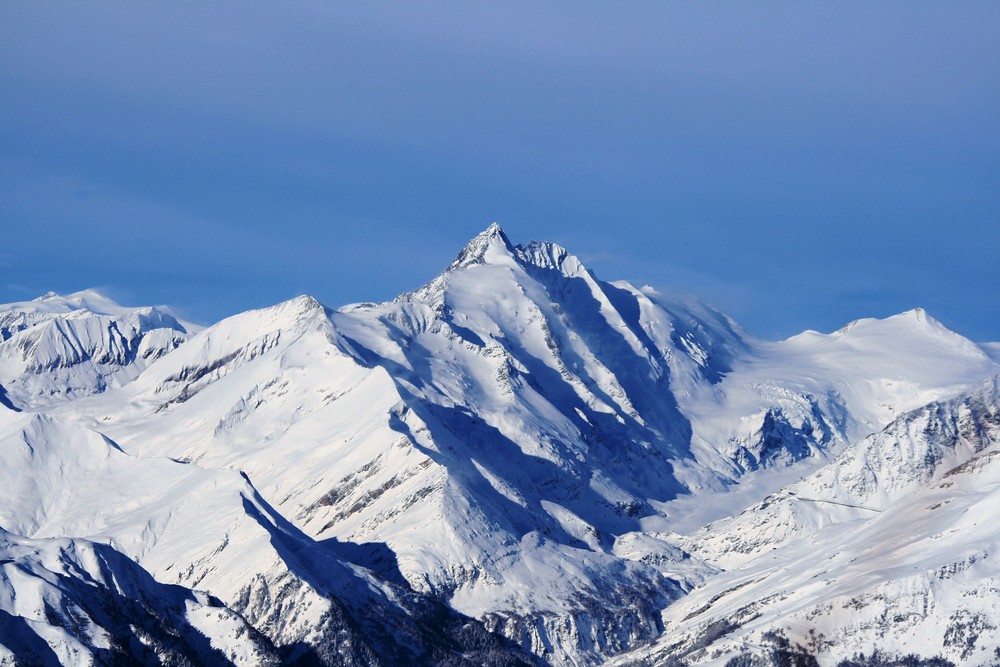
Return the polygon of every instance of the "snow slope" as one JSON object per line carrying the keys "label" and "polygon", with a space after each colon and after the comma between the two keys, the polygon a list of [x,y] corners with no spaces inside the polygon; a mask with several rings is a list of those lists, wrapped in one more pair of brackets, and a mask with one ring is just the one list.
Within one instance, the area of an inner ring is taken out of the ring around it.
{"label": "snow slope", "polygon": [[[0,526],[26,538],[83,539],[112,546],[162,582],[206,591],[261,632],[282,656],[326,650],[322,661],[390,661],[523,660],[490,629],[552,664],[594,664],[655,639],[664,630],[662,611],[694,588],[731,576],[722,570],[760,551],[729,549],[724,521],[695,541],[679,535],[753,504],[772,491],[835,460],[849,444],[930,400],[947,399],[1000,370],[984,349],[948,330],[921,311],[855,323],[830,335],[809,332],[778,343],[756,340],[723,315],[694,300],[600,280],[565,249],[550,243],[513,244],[496,224],[471,240],[439,278],[388,303],[328,308],[307,296],[231,317],[200,331],[157,309],[125,309],[92,292],[5,306],[0,382],[6,391],[0,419]],[[838,519],[841,507],[831,505],[815,520],[755,528],[778,546]]]}
{"label": "snow slope", "polygon": [[994,515],[1000,504],[1000,377],[994,377],[968,394],[903,415],[882,431],[852,446],[828,466],[742,514],[704,528],[683,542],[729,568],[664,612],[665,633],[657,645],[620,658],[614,664],[663,664],[676,659],[692,665],[726,665],[737,656],[764,661],[751,664],[780,664],[782,638],[786,653],[815,656],[823,664],[834,664],[859,653],[912,654],[925,659],[942,658],[956,665],[982,666],[1000,663],[1000,560],[1000,531]]}
{"label": "snow slope", "polygon": [[[802,458],[819,449],[826,454],[884,427],[897,416],[939,398],[953,395],[999,369],[983,348],[944,327],[920,308],[881,320],[874,319],[858,320],[831,334],[809,331],[780,342],[755,341],[750,353],[741,358],[718,386],[692,395],[681,404],[696,426],[696,441],[706,441],[706,448],[714,443],[729,442],[728,452],[743,470],[755,470],[773,459]],[[741,424],[734,425],[733,416],[739,416]]]}
{"label": "snow slope", "polygon": [[28,539],[0,529],[0,663],[25,665],[96,664],[175,664],[188,659],[202,665],[278,665],[280,659],[272,644],[238,615],[213,598],[178,586],[159,584],[146,571],[108,545],[78,539],[58,538]]}
{"label": "snow slope", "polygon": [[[213,645],[244,664],[268,664],[274,655],[288,661],[310,653],[332,664],[423,664],[437,654],[457,651],[463,635],[475,640],[475,650],[465,650],[470,665],[496,651],[498,664],[522,664],[523,659],[481,628],[396,583],[350,562],[365,545],[344,545],[333,541],[318,543],[294,528],[261,498],[244,473],[208,470],[166,458],[136,458],[98,433],[47,416],[2,412],[4,436],[0,440],[3,470],[20,470],[19,479],[0,487],[0,524],[34,540],[58,541],[57,535],[81,535],[90,548],[115,553],[117,566],[155,574],[157,580],[176,584],[171,590],[199,589],[211,591],[214,607],[227,607],[232,612],[194,612],[190,623],[209,636]],[[86,632],[72,638],[40,634],[56,651],[87,652],[77,645]],[[104,645],[88,646],[91,655],[99,661]],[[240,630],[237,622],[255,629],[249,636]],[[131,590],[120,593],[125,598],[138,596]]]}
{"label": "snow slope", "polygon": [[710,561],[728,569],[740,566],[749,559],[777,548],[792,540],[803,540],[825,526],[846,521],[870,519],[904,496],[923,486],[938,473],[968,460],[1000,439],[1000,426],[998,376],[986,381],[974,391],[945,402],[934,403],[899,417],[880,432],[871,435],[846,450],[830,463],[811,475],[767,497],[759,503],[735,516],[709,524],[681,541],[686,548]]}
{"label": "snow slope", "polygon": [[54,402],[99,392],[128,382],[151,362],[176,348],[197,327],[179,320],[164,307],[123,308],[94,290],[86,290],[64,297],[51,293],[32,301],[0,305],[0,405],[13,409],[43,409]]}

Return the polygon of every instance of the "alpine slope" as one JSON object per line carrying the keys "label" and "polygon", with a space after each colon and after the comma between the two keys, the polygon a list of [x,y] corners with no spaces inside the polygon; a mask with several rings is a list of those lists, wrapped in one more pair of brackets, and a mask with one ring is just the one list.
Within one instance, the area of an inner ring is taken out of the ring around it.
{"label": "alpine slope", "polygon": [[178,319],[167,307],[125,308],[92,290],[0,306],[0,664],[598,665],[603,663],[669,665],[883,664],[985,665],[1000,661],[999,534],[988,517],[996,504],[999,421],[996,344],[975,344],[917,309],[882,320],[858,320],[829,335],[811,331],[777,342],[759,340],[698,300],[597,278],[579,259],[552,242],[514,245],[495,223],[471,240],[439,277],[391,302],[328,308],[308,295],[201,327]]}

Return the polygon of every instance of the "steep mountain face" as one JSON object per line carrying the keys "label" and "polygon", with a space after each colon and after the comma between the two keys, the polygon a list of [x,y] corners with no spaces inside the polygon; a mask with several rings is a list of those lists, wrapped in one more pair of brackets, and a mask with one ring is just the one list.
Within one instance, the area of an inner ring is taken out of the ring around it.
{"label": "steep mountain face", "polygon": [[188,337],[190,325],[184,325],[167,310],[160,308],[125,309],[91,289],[64,297],[51,293],[33,301],[0,305],[0,404],[11,409],[42,409],[54,402],[97,393],[128,382],[153,361],[174,349]]}
{"label": "steep mountain face", "polygon": [[[93,431],[45,416],[8,413],[1,413],[0,466],[20,473],[0,487],[0,524],[30,539],[3,532],[11,547],[36,559],[24,545],[48,545],[54,556],[37,562],[38,576],[54,588],[36,595],[37,586],[12,573],[4,575],[11,604],[9,624],[21,635],[38,634],[29,642],[55,645],[64,663],[74,654],[100,663],[114,660],[114,655],[150,650],[138,663],[153,664],[155,655],[171,664],[179,653],[195,664],[272,664],[292,662],[337,665],[407,664],[528,665],[527,659],[471,619],[461,617],[442,604],[356,563],[379,557],[391,560],[379,546],[314,541],[278,515],[241,473],[210,470],[164,458],[135,458]],[[134,608],[152,613],[139,630],[123,623]],[[175,646],[157,640],[156,622],[187,643]],[[65,632],[53,634],[38,625],[39,618],[58,624]],[[85,567],[75,565],[78,544],[89,556]],[[212,608],[183,611],[187,600]],[[63,534],[86,536],[90,539],[60,540]],[[56,617],[46,610],[54,605],[63,611]],[[99,641],[90,626],[109,636]],[[121,586],[134,579],[142,586]],[[211,590],[210,597],[191,589]],[[200,646],[213,648],[202,657]]]}
{"label": "steep mountain face", "polygon": [[931,400],[948,398],[1000,369],[982,349],[918,311],[855,323],[829,336],[811,332],[777,343],[755,340],[722,314],[690,299],[669,298],[650,288],[600,281],[567,251],[550,242],[515,246],[493,225],[471,241],[441,276],[392,302],[328,309],[309,296],[240,314],[200,331],[148,309],[123,309],[90,292],[7,307],[3,374],[8,409],[0,412],[0,526],[25,538],[80,538],[111,546],[164,584],[205,591],[263,635],[283,660],[319,658],[331,664],[524,660],[492,630],[551,664],[594,664],[654,639],[664,631],[662,611],[693,589],[730,576],[726,570],[827,520],[755,526],[754,546],[737,546],[725,520],[693,538],[676,534],[700,513],[679,509],[749,506],[785,481],[831,463],[852,442]]}
{"label": "steep mountain face", "polygon": [[925,486],[940,473],[970,460],[1000,440],[1000,392],[996,376],[973,391],[946,402],[934,403],[899,417],[881,431],[848,448],[829,464],[813,474],[771,495],[734,517],[709,524],[680,542],[692,552],[728,569],[741,566],[750,559],[778,548],[793,540],[802,540],[831,524],[869,519],[891,506],[901,498]]}
{"label": "steep mountain face", "polygon": [[613,664],[783,665],[795,655],[800,664],[831,664],[857,654],[914,655],[910,664],[988,665],[1000,663],[1000,561],[1000,531],[994,517],[1000,498],[1000,377],[994,377],[971,393],[903,415],[882,431],[852,446],[828,466],[739,515],[700,530],[683,543],[729,568],[664,612],[665,635],[655,646],[621,657]]}
{"label": "steep mountain face", "polygon": [[[203,332],[128,387],[126,404],[139,407],[133,415],[119,413],[94,423],[128,451],[244,470],[264,494],[314,535],[362,543],[383,542],[396,554],[403,577],[417,590],[445,597],[460,611],[479,617],[535,650],[565,659],[579,652],[595,658],[657,634],[659,610],[681,591],[659,568],[615,555],[613,537],[637,530],[649,495],[665,500],[682,489],[671,476],[669,459],[682,456],[688,427],[674,405],[660,406],[649,398],[655,390],[669,397],[665,362],[639,357],[615,336],[590,291],[599,287],[585,271],[580,279],[589,301],[550,295],[529,276],[498,229],[489,231],[436,283],[391,305],[330,313],[308,297],[233,318]],[[447,301],[454,299],[512,302],[513,312],[482,313],[480,322],[448,323]],[[609,339],[589,334],[590,345],[606,357],[604,364],[556,313],[558,297],[573,308],[568,311]],[[632,401],[606,364],[635,364],[630,374]],[[109,395],[94,403],[93,414],[116,411],[121,397]],[[556,326],[566,348],[564,361],[551,331]],[[543,582],[534,581],[539,567],[553,573]],[[152,434],[147,423],[155,417],[159,426]],[[274,466],[277,451],[288,464]],[[537,292],[527,299],[523,285]],[[509,339],[507,346],[486,340]]]}
{"label": "steep mountain face", "polygon": [[269,641],[216,599],[184,588],[160,584],[134,562],[106,544],[66,538],[30,539],[0,531],[0,663],[33,665],[84,664],[90,659],[99,664],[132,664],[277,665],[280,658]]}
{"label": "steep mountain face", "polygon": [[703,448],[718,448],[735,462],[738,473],[794,462],[815,454],[827,455],[882,428],[898,416],[935,400],[955,394],[971,384],[977,383],[999,369],[983,348],[944,327],[920,308],[881,320],[859,320],[829,335],[810,331],[779,342],[754,341],[749,352],[737,360],[730,371],[711,392],[694,390],[680,404],[695,424],[695,442],[704,442]]}

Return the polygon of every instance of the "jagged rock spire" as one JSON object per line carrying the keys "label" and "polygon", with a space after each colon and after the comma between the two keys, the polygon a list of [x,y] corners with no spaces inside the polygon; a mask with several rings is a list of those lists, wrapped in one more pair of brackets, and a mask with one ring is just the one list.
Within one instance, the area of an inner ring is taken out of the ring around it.
{"label": "jagged rock spire", "polygon": [[498,223],[493,222],[489,227],[472,239],[467,244],[448,268],[449,271],[487,262],[490,257],[497,253],[510,257],[514,257],[514,248]]}

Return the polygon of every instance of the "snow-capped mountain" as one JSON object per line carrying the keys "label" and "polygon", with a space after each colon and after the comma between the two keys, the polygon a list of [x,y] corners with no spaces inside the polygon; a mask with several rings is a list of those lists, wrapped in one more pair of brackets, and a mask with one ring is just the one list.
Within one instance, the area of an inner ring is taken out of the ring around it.
{"label": "snow-capped mountain", "polygon": [[150,363],[180,345],[195,327],[179,320],[167,309],[160,307],[126,309],[94,290],[86,290],[64,297],[51,293],[32,301],[0,305],[0,404],[10,408],[17,406],[41,409],[54,402],[99,392],[128,382]]}
{"label": "snow-capped mountain", "polygon": [[[91,660],[101,664],[151,664],[192,662],[203,665],[279,665],[279,655],[265,637],[213,597],[157,582],[143,569],[109,545],[78,539],[56,538],[28,539],[0,530],[0,663],[35,665],[84,664]],[[218,638],[238,639],[239,651],[226,651],[218,646]]]}
{"label": "snow-capped mountain", "polygon": [[904,414],[886,428],[850,447],[829,465],[736,516],[705,527],[681,542],[699,555],[728,568],[664,612],[665,632],[658,644],[617,659],[614,664],[643,665],[680,663],[693,665],[782,664],[794,655],[836,661],[859,654],[906,654],[963,665],[1000,665],[1000,561],[1000,530],[994,517],[1000,504],[1000,379],[997,375],[967,394]]}
{"label": "snow-capped mountain", "polygon": [[[119,598],[131,596],[144,606],[159,605],[161,594],[176,608],[181,590],[191,599],[204,601],[208,589],[214,611],[188,612],[199,642],[239,664],[267,664],[307,657],[331,657],[331,664],[434,664],[461,648],[467,659],[452,659],[453,664],[527,664],[511,648],[473,622],[450,611],[439,601],[420,596],[390,577],[382,577],[353,561],[374,565],[381,557],[384,574],[391,568],[391,557],[376,545],[343,545],[334,540],[317,542],[286,522],[257,492],[245,475],[235,471],[210,470],[165,458],[130,456],[109,439],[88,429],[45,416],[4,411],[0,444],[2,469],[20,471],[18,479],[0,488],[0,522],[13,548],[26,543],[61,550],[55,558],[71,572],[80,570],[62,554],[68,547],[56,535],[86,535],[84,549],[112,555],[95,583],[106,588],[138,577],[148,589],[111,591]],[[113,628],[86,607],[86,588],[78,588],[55,616],[43,605],[55,605],[45,596],[18,615],[34,620],[49,619],[65,630],[57,644],[71,653],[99,656],[108,645],[95,642],[89,624],[109,633],[143,633],[117,617]],[[6,577],[11,604],[20,605],[35,588],[15,576]],[[173,587],[155,583],[147,572],[155,573],[158,581],[177,582]],[[147,643],[150,650],[164,657],[158,644]],[[281,640],[277,649],[264,635]],[[51,571],[48,558],[40,566],[31,564]],[[81,574],[88,584],[95,584],[90,575]],[[476,643],[463,647],[461,639]]]}
{"label": "snow-capped mountain", "polygon": [[[473,239],[439,278],[391,302],[330,309],[308,296],[237,315],[203,329],[182,323],[163,309],[126,309],[91,291],[1,307],[0,524],[16,540],[78,540],[111,548],[164,586],[183,586],[195,601],[211,596],[231,619],[202,633],[217,650],[248,663],[308,655],[327,663],[524,661],[528,652],[551,664],[594,664],[657,639],[675,610],[771,546],[781,549],[856,510],[826,503],[815,520],[746,525],[726,517],[809,472],[835,476],[856,442],[931,401],[946,401],[1000,370],[987,350],[948,330],[919,309],[884,320],[861,320],[830,335],[808,332],[779,343],[756,340],[720,313],[692,299],[668,297],[650,288],[601,281],[574,256],[551,242],[514,245],[495,224]],[[934,472],[907,473],[902,455],[869,484],[871,497],[895,501]],[[947,465],[968,452],[948,443],[945,425],[924,442]],[[260,633],[260,643],[230,637],[239,622]]]}

